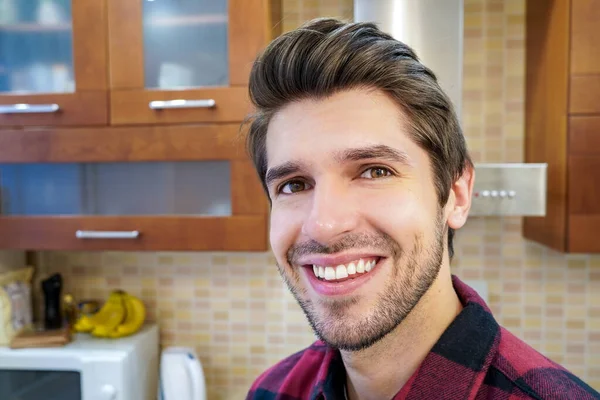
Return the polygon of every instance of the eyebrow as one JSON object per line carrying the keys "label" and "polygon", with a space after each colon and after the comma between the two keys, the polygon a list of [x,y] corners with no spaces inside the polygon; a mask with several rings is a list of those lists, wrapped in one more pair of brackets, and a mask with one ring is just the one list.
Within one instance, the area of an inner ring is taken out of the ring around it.
{"label": "eyebrow", "polygon": [[397,162],[409,167],[413,165],[407,153],[403,151],[398,150],[386,145],[375,145],[360,148],[348,149],[341,151],[334,155],[335,158],[338,163],[342,163],[346,161],[359,161],[367,159],[380,159],[392,162]]}
{"label": "eyebrow", "polygon": [[[333,156],[337,163],[353,162],[370,159],[379,159],[402,164],[408,167],[414,166],[410,158],[406,152],[398,150],[386,145],[374,145],[365,147],[347,149],[336,152]],[[298,172],[303,169],[303,164],[298,162],[289,161],[279,165],[268,169],[265,178],[266,187],[270,187],[271,183],[284,177]]]}
{"label": "eyebrow", "polygon": [[290,175],[299,171],[302,169],[302,165],[296,162],[289,161],[275,167],[269,168],[266,174],[265,179],[265,183],[267,187],[271,186],[272,182],[280,179],[286,176]]}

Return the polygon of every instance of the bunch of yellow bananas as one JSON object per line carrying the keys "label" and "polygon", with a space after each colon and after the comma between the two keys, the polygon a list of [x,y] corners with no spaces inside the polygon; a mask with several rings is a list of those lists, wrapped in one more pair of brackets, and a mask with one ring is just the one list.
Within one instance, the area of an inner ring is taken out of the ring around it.
{"label": "bunch of yellow bananas", "polygon": [[130,335],[138,331],[143,325],[145,318],[145,307],[142,301],[136,297],[123,291],[118,290],[112,292],[103,306],[94,314],[90,316],[86,315],[82,315],[74,325],[75,332],[88,332],[97,337],[110,338],[118,338]]}

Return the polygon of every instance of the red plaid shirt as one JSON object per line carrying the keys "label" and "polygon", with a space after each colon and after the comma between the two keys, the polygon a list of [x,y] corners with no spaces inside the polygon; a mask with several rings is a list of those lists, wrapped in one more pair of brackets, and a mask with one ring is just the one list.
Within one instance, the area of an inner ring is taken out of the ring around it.
{"label": "red plaid shirt", "polygon": [[[443,334],[417,370],[393,399],[457,399],[489,399],[506,400],[529,399],[547,399],[584,400],[600,399],[600,394],[562,367],[550,360],[498,325],[486,304],[476,292],[457,278],[453,276],[453,284],[464,308]],[[346,379],[345,369],[339,352],[318,340],[308,348],[285,359],[265,372],[257,379],[248,393],[247,400],[298,400],[302,399],[337,400],[344,399],[344,390]]]}

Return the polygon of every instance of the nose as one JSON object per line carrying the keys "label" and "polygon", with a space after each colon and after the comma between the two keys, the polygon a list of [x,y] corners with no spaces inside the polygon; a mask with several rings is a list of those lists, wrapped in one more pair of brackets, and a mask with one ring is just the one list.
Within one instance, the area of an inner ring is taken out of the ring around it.
{"label": "nose", "polygon": [[302,233],[310,238],[324,245],[328,245],[334,242],[345,234],[356,229],[358,222],[358,210],[354,201],[344,184],[335,184],[330,182],[326,184],[318,184],[313,188],[311,208],[307,218],[304,222],[302,228]]}

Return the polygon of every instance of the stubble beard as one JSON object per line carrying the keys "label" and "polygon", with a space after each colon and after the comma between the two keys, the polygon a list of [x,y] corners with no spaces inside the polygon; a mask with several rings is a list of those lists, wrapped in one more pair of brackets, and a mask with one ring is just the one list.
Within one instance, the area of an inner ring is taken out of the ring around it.
{"label": "stubble beard", "polygon": [[440,213],[437,218],[434,241],[428,248],[424,247],[422,235],[415,237],[415,244],[410,253],[403,252],[398,243],[381,231],[375,236],[366,236],[350,235],[334,245],[327,248],[313,242],[294,246],[288,253],[288,265],[295,265],[291,262],[301,254],[332,253],[352,248],[380,248],[390,254],[393,268],[391,279],[377,297],[374,308],[369,311],[367,315],[357,317],[351,315],[349,310],[361,301],[360,296],[351,296],[341,299],[320,299],[317,304],[307,298],[307,289],[301,287],[298,271],[293,270],[291,275],[278,264],[279,271],[307,318],[316,336],[330,346],[345,351],[359,351],[370,347],[386,336],[404,321],[436,279],[441,268],[447,232]]}

